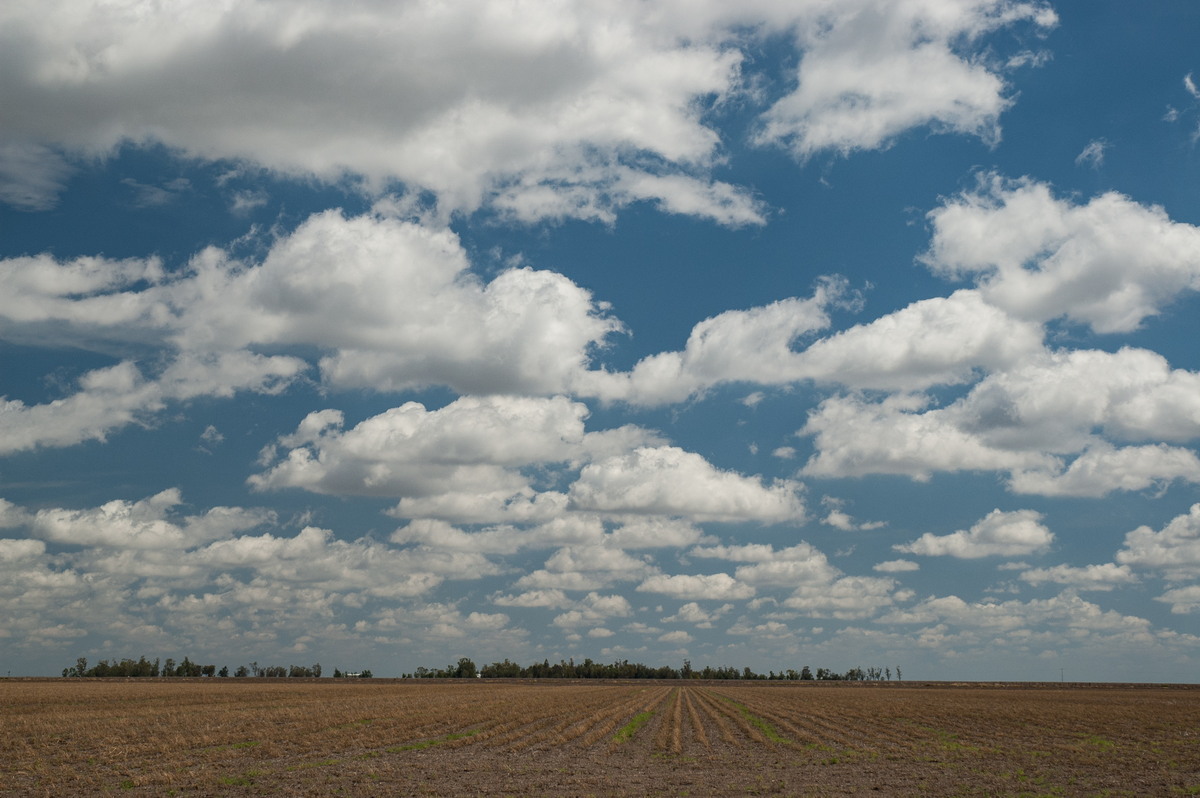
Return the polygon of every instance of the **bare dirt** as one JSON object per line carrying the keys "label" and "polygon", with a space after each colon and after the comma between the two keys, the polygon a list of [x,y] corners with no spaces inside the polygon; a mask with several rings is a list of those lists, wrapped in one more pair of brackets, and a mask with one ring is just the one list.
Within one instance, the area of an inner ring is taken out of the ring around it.
{"label": "bare dirt", "polygon": [[198,680],[0,680],[0,795],[334,795],[361,796],[407,795],[817,795],[1200,795],[1200,689],[1193,686],[876,683],[580,682],[202,679]]}

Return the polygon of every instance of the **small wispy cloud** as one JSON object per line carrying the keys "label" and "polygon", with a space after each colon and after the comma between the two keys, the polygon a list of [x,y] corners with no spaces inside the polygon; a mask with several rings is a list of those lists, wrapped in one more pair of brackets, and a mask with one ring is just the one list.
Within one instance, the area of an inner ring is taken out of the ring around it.
{"label": "small wispy cloud", "polygon": [[1200,100],[1200,88],[1198,88],[1193,78],[1192,73],[1188,73],[1183,80],[1185,88],[1194,99]]}
{"label": "small wispy cloud", "polygon": [[212,453],[211,448],[221,444],[224,440],[224,435],[213,425],[208,425],[204,431],[200,435],[201,444],[195,448],[199,451],[208,454]]}
{"label": "small wispy cloud", "polygon": [[134,191],[133,203],[135,207],[144,208],[163,206],[171,203],[179,199],[181,195],[191,189],[191,182],[185,178],[178,178],[167,182],[161,185],[152,185],[143,183],[131,178],[125,178],[120,182]]}
{"label": "small wispy cloud", "polygon": [[1103,164],[1105,157],[1110,145],[1105,139],[1097,139],[1090,142],[1080,153],[1075,160],[1076,166],[1086,166],[1095,169],[1099,169]]}

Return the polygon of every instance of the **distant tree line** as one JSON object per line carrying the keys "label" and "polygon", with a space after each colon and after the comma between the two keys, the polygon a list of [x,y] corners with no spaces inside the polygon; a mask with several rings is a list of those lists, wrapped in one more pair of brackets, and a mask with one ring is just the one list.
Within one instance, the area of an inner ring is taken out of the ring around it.
{"label": "distant tree line", "polygon": [[[79,657],[74,665],[63,669],[62,677],[227,677],[231,675],[228,666],[223,666],[218,670],[214,664],[202,665],[192,662],[186,655],[180,663],[171,658],[161,660],[157,658],[152,663],[143,656],[136,660],[126,658],[118,661],[103,660],[89,668],[87,658]],[[309,666],[260,666],[256,661],[245,665],[239,665],[232,674],[235,678],[258,677],[268,678],[299,677],[320,678],[323,671],[319,663]],[[347,673],[335,669],[333,676],[338,678],[345,677],[372,678],[370,670]]]}
{"label": "distant tree line", "polygon": [[[789,681],[891,681],[893,671],[891,667],[852,668],[844,673],[818,667],[814,673],[806,664],[798,671],[794,669],[756,673],[750,667],[737,668],[730,666],[694,668],[688,659],[679,667],[663,666],[657,667],[621,660],[608,664],[595,662],[589,658],[578,664],[572,659],[552,664],[548,661],[522,666],[507,659],[479,667],[467,656],[443,668],[418,667],[413,673],[403,674],[404,678],[440,678],[624,679],[784,680]],[[148,661],[143,655],[138,660],[126,659],[111,662],[104,660],[89,668],[87,658],[79,657],[74,665],[62,670],[62,677],[230,677],[229,667],[193,663],[186,655],[180,663],[172,659]],[[256,661],[237,667],[231,675],[236,678],[256,677],[261,678],[320,678],[324,670],[319,663],[309,666],[260,666]],[[335,668],[333,678],[373,678],[371,670],[345,672]],[[895,667],[895,679],[902,680],[901,667]]]}
{"label": "distant tree line", "polygon": [[[578,664],[572,659],[552,664],[547,660],[524,667],[507,659],[478,668],[470,658],[464,657],[442,669],[420,667],[410,674],[404,674],[404,678],[469,678],[602,679],[669,679],[831,681],[880,681],[892,679],[892,667],[853,668],[844,673],[838,673],[826,668],[819,668],[814,672],[806,665],[799,670],[787,669],[779,672],[757,673],[748,667],[740,669],[731,666],[694,668],[689,660],[685,660],[680,668],[665,666],[655,667],[639,663],[622,660],[609,664],[595,662],[589,658]],[[902,679],[901,668],[895,667],[896,680]]]}

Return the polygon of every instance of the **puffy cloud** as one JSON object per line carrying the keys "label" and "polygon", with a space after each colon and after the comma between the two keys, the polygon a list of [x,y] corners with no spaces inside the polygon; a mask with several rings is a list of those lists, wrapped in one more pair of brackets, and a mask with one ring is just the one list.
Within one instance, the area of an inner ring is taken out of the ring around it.
{"label": "puffy cloud", "polygon": [[887,578],[859,576],[845,576],[825,583],[816,582],[801,585],[782,603],[788,608],[797,610],[809,617],[829,617],[846,620],[868,618],[894,603],[896,599],[894,580]]}
{"label": "puffy cloud", "polygon": [[758,587],[768,585],[789,587],[808,584],[829,584],[840,572],[830,564],[824,554],[807,543],[802,543],[772,553],[770,556],[737,568],[734,574],[738,580]]}
{"label": "puffy cloud", "polygon": [[1173,579],[1191,579],[1200,574],[1200,504],[1194,504],[1187,514],[1177,516],[1157,532],[1146,526],[1141,526],[1126,534],[1123,548],[1115,556],[1117,563],[1134,567],[1160,570]]}
{"label": "puffy cloud", "polygon": [[865,531],[877,529],[886,526],[886,522],[856,522],[853,517],[843,510],[845,502],[830,496],[823,496],[822,503],[829,511],[827,515],[821,519],[821,523],[845,531]]}
{"label": "puffy cloud", "polygon": [[446,579],[471,579],[498,573],[500,569],[481,555],[463,552],[444,552],[426,549],[398,550],[369,541],[345,541],[334,538],[329,530],[307,527],[294,537],[282,537],[269,534],[242,537],[216,542],[191,554],[189,560],[200,565],[225,569],[251,568],[259,578],[275,583],[304,585],[329,591],[361,592],[374,597],[409,597],[425,594]]}
{"label": "puffy cloud", "polygon": [[[558,549],[546,562],[546,568],[561,572],[600,571],[618,573],[625,570],[638,571],[644,570],[646,566],[644,562],[629,555],[622,550],[600,545],[569,546]],[[631,575],[626,578],[637,578]]]}
{"label": "puffy cloud", "polygon": [[[722,559],[735,562],[750,562],[754,563],[770,561],[779,556],[789,559],[788,555],[781,555],[771,544],[757,544],[700,546],[692,549],[689,554],[697,557]],[[807,543],[786,550],[791,554],[790,559],[808,559],[816,553]]]}
{"label": "puffy cloud", "polygon": [[556,617],[553,621],[554,625],[564,628],[572,628],[585,625],[594,626],[610,618],[631,616],[633,610],[632,605],[621,595],[611,595],[605,596],[595,592],[591,592],[576,604],[574,608]]}
{"label": "puffy cloud", "polygon": [[44,340],[55,343],[55,336],[66,336],[59,328],[65,324],[78,328],[93,339],[118,336],[125,339],[137,336],[129,329],[158,325],[165,308],[150,299],[151,295],[137,290],[139,284],[154,285],[165,279],[162,265],[156,258],[115,260],[98,257],[83,257],[61,262],[46,254],[0,260],[0,330],[17,339]]}
{"label": "puffy cloud", "polygon": [[[1115,448],[1097,434],[1121,440],[1192,440],[1200,435],[1199,375],[1170,368],[1163,357],[1145,350],[1125,348],[1113,353],[1091,350],[1045,352],[982,379],[965,396],[945,407],[927,409],[929,399],[919,395],[898,394],[874,403],[854,395],[829,398],[813,411],[801,433],[815,436],[816,452],[801,472],[813,476],[856,476],[871,473],[893,473],[926,480],[933,471],[992,470],[1009,471],[1014,492],[1050,495],[1101,496],[1113,490],[1138,490],[1175,479],[1198,480],[1200,463],[1192,451],[1160,444]],[[1065,466],[1061,455],[1077,455]]]}
{"label": "puffy cloud", "polygon": [[[54,643],[90,633],[103,633],[125,640],[151,640],[160,643],[181,632],[202,646],[230,645],[250,625],[262,620],[270,628],[286,627],[284,615],[301,616],[309,622],[329,609],[333,596],[323,588],[314,589],[302,580],[280,580],[249,563],[253,584],[241,583],[202,560],[213,539],[232,535],[274,520],[269,512],[219,506],[196,516],[179,517],[174,511],[180,502],[178,491],[172,489],[138,502],[113,501],[88,510],[45,509],[26,515],[31,533],[68,546],[64,551],[48,557],[42,540],[21,540],[12,546],[0,545],[0,568],[7,569],[0,590],[0,607],[5,615],[21,619],[7,628],[23,647]],[[45,630],[77,630],[57,636]],[[226,538],[223,543],[247,538]],[[16,555],[11,563],[5,555]]]}
{"label": "puffy cloud", "polygon": [[1114,353],[1097,350],[1068,350],[1045,353],[987,377],[944,415],[962,427],[975,430],[995,444],[1013,448],[1038,444],[1051,451],[1079,451],[1097,427],[1116,439],[1185,441],[1200,437],[1200,373],[1171,369],[1164,357],[1148,350],[1125,347]]}
{"label": "puffy cloud", "polygon": [[213,569],[250,569],[259,580],[348,591],[367,589],[374,595],[414,595],[427,590],[445,578],[472,578],[497,572],[497,568],[477,552],[442,552],[423,547],[403,551],[369,541],[349,542],[335,539],[330,531],[309,526],[292,538],[273,534],[237,535],[276,522],[273,511],[231,507],[214,507],[202,514],[175,519],[173,511],[183,500],[175,488],[137,502],[116,500],[88,510],[44,509],[29,515],[30,530],[41,539],[82,547],[74,559],[91,570],[126,577],[161,577],[188,581],[202,578]]}
{"label": "puffy cloud", "polygon": [[778,640],[787,638],[792,636],[792,632],[785,624],[778,621],[769,621],[765,623],[753,625],[748,623],[745,619],[741,619],[727,630],[729,635],[751,636],[758,640]]}
{"label": "puffy cloud", "polygon": [[546,560],[544,567],[525,574],[515,584],[516,588],[527,591],[548,590],[566,590],[595,591],[606,587],[614,582],[639,580],[657,572],[657,568],[618,549],[602,545],[579,545],[560,548]]}
{"label": "puffy cloud", "polygon": [[30,526],[33,533],[47,540],[79,546],[97,546],[127,549],[183,549],[274,522],[275,516],[272,511],[225,507],[213,508],[203,515],[184,518],[178,524],[168,518],[169,511],[183,502],[180,490],[172,488],[143,500],[135,502],[116,500],[89,510],[45,509],[35,512]]}
{"label": "puffy cloud", "polygon": [[913,542],[892,546],[896,551],[929,556],[949,556],[966,559],[994,556],[1022,556],[1046,550],[1054,540],[1054,535],[1041,523],[1042,515],[1032,510],[1005,512],[995,509],[969,529],[942,536],[926,533]]}
{"label": "puffy cloud", "polygon": [[645,405],[682,401],[721,383],[744,381],[765,384],[783,384],[807,376],[792,345],[801,335],[829,326],[826,305],[838,301],[845,290],[844,283],[825,279],[810,299],[790,298],[757,308],[727,311],[695,325],[683,350],[656,354],[639,361],[629,373],[590,372],[580,382],[581,390],[607,400],[622,400]]}
{"label": "puffy cloud", "polygon": [[509,269],[485,285],[469,273],[469,263],[456,236],[449,231],[378,216],[343,217],[338,211],[329,211],[312,216],[290,235],[276,243],[260,266],[248,268],[228,262],[217,252],[195,260],[195,275],[172,287],[172,297],[180,309],[178,337],[182,346],[312,345],[329,352],[320,362],[323,378],[336,386],[397,390],[431,384],[447,385],[461,392],[489,393],[512,392],[553,393],[565,389],[586,364],[586,350],[619,327],[592,300],[590,294],[560,274],[523,268]]}
{"label": "puffy cloud", "polygon": [[1070,496],[1101,497],[1114,490],[1135,491],[1164,485],[1179,479],[1200,484],[1200,459],[1191,450],[1163,445],[1122,447],[1117,449],[1099,441],[1092,445],[1063,471],[1031,471],[1014,473],[1009,485],[1014,492],[1050,496]]}
{"label": "puffy cloud", "polygon": [[798,65],[796,90],[778,101],[765,115],[759,141],[784,143],[801,159],[825,149],[849,151],[884,147],[903,131],[918,126],[975,135],[994,143],[999,137],[998,117],[1011,103],[1000,71],[970,52],[986,34],[1024,21],[1041,31],[1055,26],[1057,18],[1047,5],[1003,0],[922,0],[900,3],[880,3],[867,0],[811,3],[813,13],[804,17],[796,29],[803,55]]}
{"label": "puffy cloud", "polygon": [[31,520],[32,516],[22,508],[5,499],[0,498],[0,529],[14,528],[22,526],[26,524]]}
{"label": "puffy cloud", "polygon": [[[434,411],[412,402],[370,418],[345,431],[341,412],[328,410],[310,413],[292,434],[279,438],[287,454],[268,453],[267,470],[249,479],[257,490],[297,487],[320,493],[402,497],[390,515],[478,523],[568,523],[589,525],[584,532],[541,527],[535,536],[547,541],[593,540],[601,533],[594,512],[616,517],[621,523],[611,534],[612,544],[627,548],[678,546],[696,542],[701,534],[692,522],[753,519],[767,524],[800,519],[804,513],[798,484],[784,481],[765,485],[758,479],[716,469],[699,455],[673,447],[643,447],[658,440],[658,435],[635,427],[589,433],[583,428],[588,409],[563,397],[466,396]],[[536,468],[564,473],[582,469],[567,493],[535,491],[523,469]],[[512,549],[537,543],[494,530],[474,539],[477,545]],[[403,533],[405,541],[438,537],[467,544],[461,533],[414,527]]]}
{"label": "puffy cloud", "polygon": [[156,261],[110,261],[88,258],[62,263],[45,256],[0,260],[0,329],[9,337],[45,345],[113,340],[170,345],[200,361],[234,358],[261,364],[302,363],[292,358],[252,359],[246,348],[314,347],[324,355],[319,364],[324,379],[335,386],[396,390],[439,383],[463,392],[555,393],[567,389],[586,368],[589,349],[619,327],[584,290],[560,274],[523,268],[505,270],[486,285],[473,276],[457,236],[447,230],[371,215],[348,219],[336,210],[311,216],[290,234],[277,240],[260,264],[239,263],[213,247],[193,257],[187,270],[164,277]]}
{"label": "puffy cloud", "polygon": [[[503,570],[478,552],[437,549],[417,544],[401,550],[369,539],[341,540],[328,530],[308,526],[295,534],[245,533],[259,526],[275,526],[273,513],[252,509],[219,506],[191,516],[179,512],[180,491],[172,489],[137,502],[117,500],[84,511],[50,508],[32,512],[5,502],[3,515],[38,538],[0,541],[0,614],[20,621],[0,625],[0,634],[14,637],[18,646],[53,644],[87,634],[106,634],[118,639],[163,643],[186,638],[194,646],[252,651],[273,650],[284,637],[302,646],[316,628],[323,640],[350,639],[373,633],[389,634],[388,606],[419,615],[420,599],[446,581],[495,576]],[[429,622],[421,633],[428,637],[476,632],[484,637],[508,623],[503,614],[445,612]],[[345,621],[371,607],[380,621],[358,621],[350,631]],[[597,597],[590,605],[617,613],[613,597]],[[52,556],[43,540],[67,546]],[[79,631],[54,637],[53,629]]]}
{"label": "puffy cloud", "polygon": [[1184,587],[1168,590],[1163,595],[1156,598],[1157,601],[1170,604],[1172,614],[1188,614],[1200,610],[1200,585]]}
{"label": "puffy cloud", "polygon": [[37,630],[61,623],[70,623],[72,627],[91,617],[97,609],[106,612],[112,610],[115,597],[97,589],[95,582],[75,569],[57,567],[48,561],[45,544],[40,540],[4,539],[0,541],[0,608],[0,636],[25,638],[35,645],[40,637]]}
{"label": "puffy cloud", "polygon": [[818,477],[841,477],[883,473],[904,475],[926,481],[934,471],[1055,469],[1057,462],[1053,457],[1034,451],[1008,450],[990,446],[977,435],[946,422],[944,409],[916,412],[927,406],[928,398],[898,394],[876,403],[853,396],[833,397],[822,402],[810,415],[800,434],[814,436],[817,451],[800,471],[803,475]]}
{"label": "puffy cloud", "polygon": [[754,595],[754,588],[742,583],[725,573],[693,575],[668,575],[660,574],[652,576],[642,582],[636,589],[640,592],[660,593],[679,599],[726,600],[748,599]]}
{"label": "puffy cloud", "polygon": [[610,536],[613,545],[626,549],[642,549],[646,548],[681,547],[692,545],[700,541],[703,535],[700,529],[690,522],[678,519],[655,517],[651,516],[629,520],[614,529]]}
{"label": "puffy cloud", "polygon": [[543,549],[572,544],[601,544],[606,540],[603,526],[599,519],[583,516],[565,516],[531,527],[521,528],[505,525],[484,528],[476,532],[465,532],[440,519],[419,518],[396,530],[388,539],[395,544],[416,544],[436,549],[497,554],[510,554],[527,549]]}
{"label": "puffy cloud", "polygon": [[425,639],[436,641],[457,640],[469,636],[482,645],[502,645],[512,642],[514,636],[523,637],[523,630],[508,629],[510,617],[503,613],[463,612],[456,607],[436,602],[402,608],[388,607],[375,611],[373,622],[361,621],[356,624],[356,631],[372,631],[380,634],[374,642],[382,642],[392,639],[398,631],[414,633]]}
{"label": "puffy cloud", "polygon": [[636,3],[540,5],[473,0],[448,7],[351,2],[259,0],[243,3],[118,7],[59,0],[43,4],[8,6],[0,13],[1,97],[21,114],[7,114],[0,135],[23,142],[24,159],[11,157],[9,199],[44,208],[62,178],[60,167],[40,153],[44,144],[88,156],[109,154],[122,144],[157,141],[188,156],[257,164],[282,173],[334,182],[349,175],[376,192],[397,181],[435,193],[447,210],[471,210],[487,203],[522,219],[571,216],[610,219],[615,208],[641,199],[656,202],[668,212],[700,214],[728,224],[760,223],[760,210],[747,194],[707,176],[719,156],[717,134],[702,123],[702,98],[729,94],[737,78],[740,52],[700,38],[685,45],[676,17]]}
{"label": "puffy cloud", "polygon": [[432,412],[414,401],[362,421],[350,430],[343,430],[343,414],[329,410],[312,413],[301,422],[295,433],[279,440],[291,450],[265,473],[251,478],[251,484],[259,490],[295,487],[322,493],[388,496],[430,496],[452,491],[464,493],[506,490],[512,495],[527,486],[517,467],[535,463],[564,461],[585,455],[585,406],[562,397],[542,398],[502,396],[480,397],[464,396]]}
{"label": "puffy cloud", "polygon": [[829,563],[825,555],[810,544],[804,542],[778,550],[767,544],[697,547],[688,552],[693,557],[717,558],[747,564],[738,566],[735,572],[737,582],[756,589],[788,588],[794,590],[783,604],[813,617],[831,617],[847,619],[868,617],[894,601],[893,591],[895,586],[893,580],[883,578],[848,576]]}
{"label": "puffy cloud", "polygon": [[46,447],[70,446],[90,440],[105,441],[109,433],[149,417],[164,408],[168,402],[186,400],[204,396],[229,397],[240,391],[274,394],[283,389],[305,370],[304,362],[294,357],[257,355],[245,351],[210,356],[182,357],[172,363],[155,379],[147,379],[131,361],[125,361],[113,366],[87,372],[78,380],[79,390],[64,398],[33,405],[0,397],[0,454]]}
{"label": "puffy cloud", "polygon": [[1106,563],[1077,567],[1066,565],[1059,565],[1048,568],[1025,570],[1020,575],[1020,579],[1034,586],[1047,583],[1063,585],[1077,590],[1110,591],[1121,585],[1136,583],[1138,579],[1128,566]]}
{"label": "puffy cloud", "polygon": [[976,291],[960,290],[948,297],[922,300],[866,324],[856,326],[814,343],[796,357],[795,376],[860,388],[895,390],[915,390],[938,384],[953,384],[971,381],[977,368],[994,370],[1015,365],[1042,348],[1042,330],[1038,324],[1018,320],[986,304]]}
{"label": "puffy cloud", "polygon": [[881,573],[896,573],[911,572],[920,570],[919,564],[910,560],[898,559],[876,564],[872,569]]}
{"label": "puffy cloud", "polygon": [[552,589],[548,590],[533,590],[514,595],[497,595],[492,597],[492,602],[499,606],[518,607],[542,607],[556,609],[560,609],[570,606],[571,602],[562,590]]}
{"label": "puffy cloud", "polygon": [[718,134],[704,123],[705,106],[742,90],[740,43],[749,32],[794,32],[800,55],[796,88],[766,112],[758,141],[784,143],[802,157],[823,149],[881,148],[907,128],[926,125],[996,139],[998,115],[1010,104],[999,69],[980,55],[986,35],[1022,22],[1041,30],[1054,26],[1054,13],[1042,5],[1004,0],[923,0],[909,3],[813,2],[786,7],[770,3],[641,4],[637,2],[532,4],[471,0],[448,7],[351,2],[259,0],[243,3],[130,8],[58,0],[6,7],[0,15],[0,97],[13,109],[0,128],[7,149],[0,158],[0,198],[31,210],[51,207],[69,169],[60,153],[101,157],[124,145],[158,142],[189,157],[257,164],[280,173],[334,182],[346,176],[375,193],[400,183],[415,191],[432,191],[447,212],[488,206],[520,220],[573,217],[609,220],[626,204],[648,200],[667,212],[704,216],[731,225],[762,223],[763,210],[745,190],[711,179],[722,153]]}
{"label": "puffy cloud", "polygon": [[662,623],[688,623],[702,629],[712,628],[715,621],[734,608],[732,604],[726,604],[712,611],[705,611],[697,602],[693,601],[681,605],[676,613],[671,616],[662,619]]}
{"label": "puffy cloud", "polygon": [[1170,220],[1163,208],[1143,206],[1120,194],[1106,193],[1081,206],[1054,198],[1048,186],[1031,180],[1009,181],[988,175],[977,190],[963,193],[929,214],[935,233],[925,261],[934,272],[951,277],[975,277],[985,301],[1020,318],[1043,322],[1063,316],[1102,333],[1125,332],[1138,328],[1147,317],[1155,315],[1183,291],[1200,289],[1200,228]]}
{"label": "puffy cloud", "polygon": [[[880,622],[890,624],[925,624],[935,631],[944,625],[975,631],[988,636],[1000,635],[1017,642],[1028,639],[1035,630],[1054,630],[1060,638],[1064,633],[1077,643],[1106,640],[1146,644],[1154,641],[1149,621],[1140,617],[1123,615],[1082,599],[1071,590],[1046,600],[995,602],[968,602],[956,596],[931,597],[908,609],[897,609],[880,618]],[[930,644],[937,645],[938,633],[929,638]]]}
{"label": "puffy cloud", "polygon": [[45,545],[41,540],[25,539],[0,539],[0,564],[9,564],[39,558],[45,553]]}
{"label": "puffy cloud", "polygon": [[1042,350],[1043,331],[1039,323],[1018,319],[986,303],[977,290],[959,290],[949,297],[921,300],[893,313],[813,342],[799,352],[793,347],[805,335],[828,327],[827,306],[847,303],[845,282],[826,278],[809,299],[792,298],[746,310],[727,311],[694,326],[684,350],[659,353],[640,360],[630,372],[585,371],[575,383],[582,394],[644,405],[683,401],[719,384],[740,381],[769,385],[811,380],[857,388],[913,390],[939,384],[956,384],[973,380],[978,369],[995,370],[1012,366]]}
{"label": "puffy cloud", "polygon": [[610,458],[585,466],[568,493],[573,507],[578,509],[612,514],[643,514],[677,516],[703,521],[759,521],[765,523],[795,522],[803,519],[804,511],[797,482],[779,481],[765,487],[760,480],[715,468],[700,455],[674,447],[640,447],[629,454]]}
{"label": "puffy cloud", "polygon": [[407,496],[401,499],[396,506],[386,511],[388,515],[398,518],[433,518],[465,523],[493,523],[520,524],[550,522],[561,517],[568,510],[566,495],[552,491],[538,493],[528,486],[516,487],[516,474],[511,474],[513,484],[507,488],[471,492],[463,490],[466,485],[448,485],[449,492],[425,496]]}

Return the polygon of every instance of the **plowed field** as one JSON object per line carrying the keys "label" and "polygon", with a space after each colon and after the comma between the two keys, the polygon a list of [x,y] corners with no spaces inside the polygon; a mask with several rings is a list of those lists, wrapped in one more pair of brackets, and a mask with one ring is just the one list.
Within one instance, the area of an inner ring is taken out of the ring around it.
{"label": "plowed field", "polygon": [[0,795],[677,795],[752,794],[829,795],[875,792],[890,795],[1200,795],[1200,688],[1123,686],[648,682],[388,681],[209,679],[205,680],[0,680]]}

